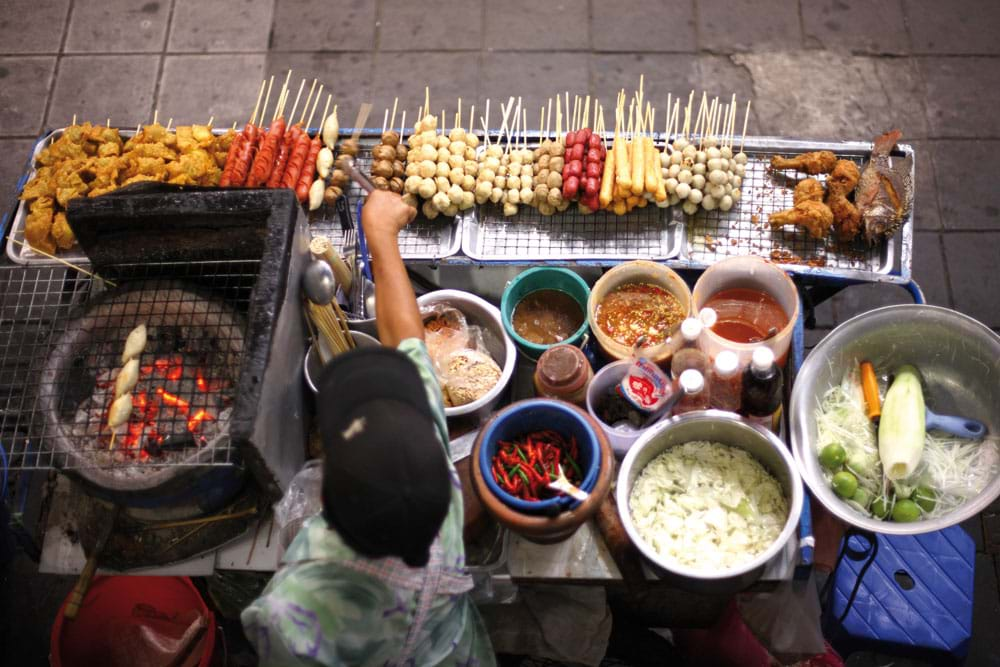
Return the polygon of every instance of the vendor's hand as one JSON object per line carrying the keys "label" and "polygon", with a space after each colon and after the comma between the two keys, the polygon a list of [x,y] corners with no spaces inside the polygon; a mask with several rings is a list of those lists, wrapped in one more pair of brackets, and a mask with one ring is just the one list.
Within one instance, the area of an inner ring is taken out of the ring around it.
{"label": "vendor's hand", "polygon": [[[402,198],[397,194],[380,190],[375,190],[369,194],[362,210],[362,223],[369,246],[378,246],[385,243],[395,244],[400,231],[416,217],[415,209],[403,203]],[[371,248],[374,253],[376,248]]]}

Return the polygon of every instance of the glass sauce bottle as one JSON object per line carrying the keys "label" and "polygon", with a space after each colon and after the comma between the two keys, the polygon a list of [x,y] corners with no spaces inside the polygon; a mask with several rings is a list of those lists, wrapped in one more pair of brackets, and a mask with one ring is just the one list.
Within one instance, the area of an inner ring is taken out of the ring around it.
{"label": "glass sauce bottle", "polygon": [[741,377],[739,372],[739,359],[737,354],[730,350],[723,350],[718,355],[709,374],[708,388],[711,408],[734,412],[738,412],[741,404]]}
{"label": "glass sauce bottle", "polygon": [[782,398],[783,375],[775,360],[774,352],[769,347],[761,346],[754,350],[751,362],[742,376],[741,412],[751,421],[775,430],[780,413]]}
{"label": "glass sauce bottle", "polygon": [[679,382],[683,395],[673,409],[673,414],[678,415],[693,411],[707,409],[709,405],[709,395],[704,383],[704,377],[697,369],[689,369],[682,372],[679,378]]}

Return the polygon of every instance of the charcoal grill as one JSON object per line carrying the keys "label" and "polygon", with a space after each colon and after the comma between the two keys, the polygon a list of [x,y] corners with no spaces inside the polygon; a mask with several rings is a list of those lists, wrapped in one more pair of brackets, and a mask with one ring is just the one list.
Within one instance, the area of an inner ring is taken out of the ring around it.
{"label": "charcoal grill", "polygon": [[[143,193],[106,198],[78,211],[77,223],[98,230],[113,229],[113,240],[91,234],[91,243],[114,243],[122,252],[104,247],[90,277],[59,267],[0,267],[0,286],[5,294],[0,307],[0,437],[8,451],[11,470],[57,468],[84,484],[90,492],[133,508],[152,510],[159,519],[219,510],[252,478],[266,498],[275,498],[303,461],[305,433],[301,369],[305,338],[297,285],[308,254],[308,232],[303,214],[289,191],[226,191]],[[127,333],[144,321],[150,338],[140,362],[140,381],[133,393],[134,404],[143,390],[149,411],[135,407],[128,428],[110,442],[106,405]],[[200,239],[194,260],[176,249],[136,262],[144,227],[151,223],[142,211],[155,212],[155,225],[173,225],[172,236],[190,235]]]}

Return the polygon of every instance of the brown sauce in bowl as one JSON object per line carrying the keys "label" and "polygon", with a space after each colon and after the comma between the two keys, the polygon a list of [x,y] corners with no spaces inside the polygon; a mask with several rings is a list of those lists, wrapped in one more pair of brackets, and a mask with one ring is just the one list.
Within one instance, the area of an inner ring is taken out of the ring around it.
{"label": "brown sauce in bowl", "polygon": [[703,307],[715,309],[718,319],[711,331],[735,343],[757,343],[772,337],[785,328],[790,319],[779,303],[769,294],[760,290],[745,288],[732,288],[719,291],[710,297]]}
{"label": "brown sauce in bowl", "polygon": [[541,345],[550,345],[560,343],[573,335],[584,322],[584,311],[574,298],[562,291],[551,289],[541,289],[528,294],[517,304],[512,315],[513,328],[518,335],[529,342]]}

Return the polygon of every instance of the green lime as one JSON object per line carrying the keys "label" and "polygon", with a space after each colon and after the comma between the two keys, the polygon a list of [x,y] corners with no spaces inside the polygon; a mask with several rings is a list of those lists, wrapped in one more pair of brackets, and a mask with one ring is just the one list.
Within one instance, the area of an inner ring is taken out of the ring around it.
{"label": "green lime", "polygon": [[870,508],[872,515],[879,519],[885,519],[889,514],[889,506],[890,502],[888,498],[881,496],[873,501]]}
{"label": "green lime", "polygon": [[931,512],[935,508],[936,502],[936,494],[933,489],[923,485],[917,487],[912,496],[912,497],[920,508],[926,512]]}
{"label": "green lime", "polygon": [[892,519],[897,522],[910,522],[918,520],[920,516],[920,509],[914,501],[907,499],[901,499],[896,502],[892,512]]}
{"label": "green lime", "polygon": [[832,483],[833,488],[836,494],[842,498],[848,499],[853,497],[858,488],[858,483],[857,478],[851,473],[846,471],[842,471],[837,473],[833,476]]}
{"label": "green lime", "polygon": [[852,501],[867,509],[872,500],[872,494],[867,490],[861,487],[860,486],[851,498]]}
{"label": "green lime", "polygon": [[831,470],[837,469],[844,464],[846,457],[846,450],[839,444],[834,443],[826,446],[822,449],[819,455],[820,464]]}

